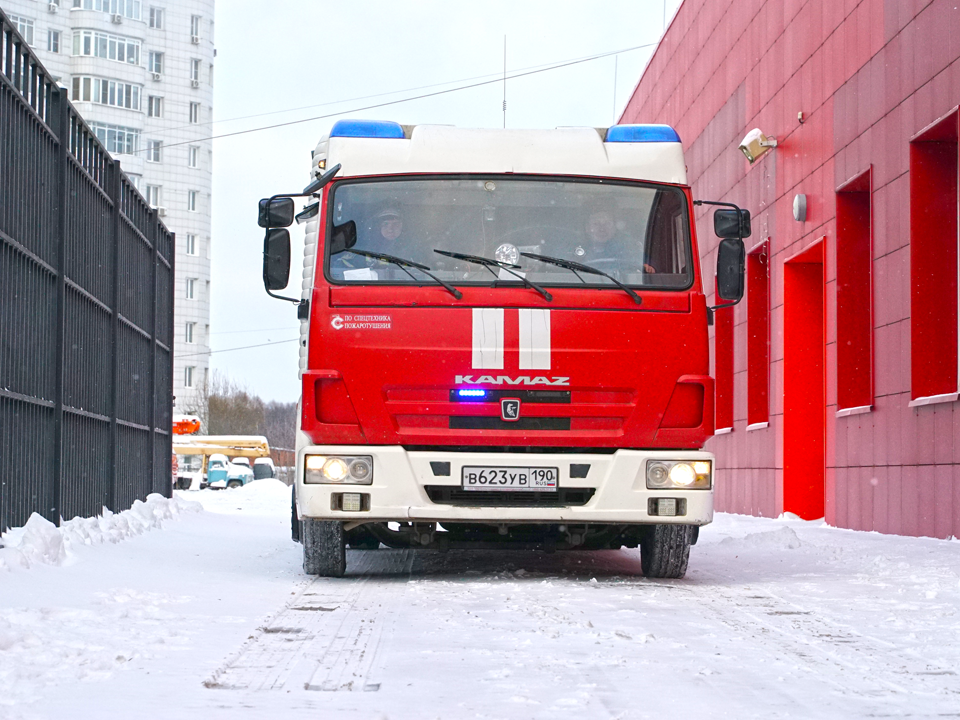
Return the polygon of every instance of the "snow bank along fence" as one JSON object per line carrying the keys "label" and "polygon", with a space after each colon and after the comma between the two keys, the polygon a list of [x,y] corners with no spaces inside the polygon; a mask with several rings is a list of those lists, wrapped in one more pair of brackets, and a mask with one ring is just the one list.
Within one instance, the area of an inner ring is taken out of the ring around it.
{"label": "snow bank along fence", "polygon": [[22,525],[34,510],[52,521],[97,514],[103,505],[119,511],[152,492],[171,494],[171,456],[174,238],[83,120],[4,14],[0,11],[0,528]]}

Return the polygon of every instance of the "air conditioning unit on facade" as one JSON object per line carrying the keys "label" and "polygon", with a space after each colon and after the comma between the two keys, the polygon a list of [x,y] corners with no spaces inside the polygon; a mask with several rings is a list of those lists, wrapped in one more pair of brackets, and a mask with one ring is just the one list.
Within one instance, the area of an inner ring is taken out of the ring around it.
{"label": "air conditioning unit on facade", "polygon": [[196,45],[200,44],[200,37],[196,35],[192,35],[194,36],[191,36],[191,43]]}
{"label": "air conditioning unit on facade", "polygon": [[48,11],[51,13],[57,13],[59,10],[59,6],[58,4],[54,2],[50,2],[48,5]]}
{"label": "air conditioning unit on facade", "polygon": [[160,81],[162,77],[162,74],[158,72],[153,72],[152,71],[151,76],[154,81]]}
{"label": "air conditioning unit on facade", "polygon": [[191,80],[191,86],[194,88],[199,88],[200,84],[200,81],[196,79],[192,79],[194,80]]}
{"label": "air conditioning unit on facade", "polygon": [[111,19],[114,24],[121,24],[123,20],[123,16],[120,14],[114,14]]}
{"label": "air conditioning unit on facade", "polygon": [[163,206],[156,206],[156,209],[158,216],[163,217],[167,216],[166,215],[167,209]]}

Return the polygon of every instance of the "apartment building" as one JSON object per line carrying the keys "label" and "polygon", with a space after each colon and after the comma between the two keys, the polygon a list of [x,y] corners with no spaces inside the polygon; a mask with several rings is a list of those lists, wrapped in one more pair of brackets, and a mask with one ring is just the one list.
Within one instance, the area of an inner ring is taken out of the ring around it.
{"label": "apartment building", "polygon": [[165,224],[176,234],[175,368],[174,373],[175,412],[197,411],[209,365],[210,265],[212,165],[211,127],[214,72],[214,0],[0,0],[0,5],[68,94],[70,99],[151,205],[157,207]]}

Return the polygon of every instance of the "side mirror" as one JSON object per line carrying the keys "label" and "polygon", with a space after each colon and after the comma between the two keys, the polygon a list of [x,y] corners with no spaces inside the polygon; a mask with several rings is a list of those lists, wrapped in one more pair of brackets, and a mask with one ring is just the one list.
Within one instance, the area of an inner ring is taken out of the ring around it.
{"label": "side mirror", "polygon": [[339,225],[333,227],[330,242],[330,256],[339,253],[351,248],[356,244],[357,238],[356,222],[351,220]]}
{"label": "side mirror", "polygon": [[260,227],[267,228],[284,228],[288,227],[293,223],[295,206],[292,198],[277,198],[272,200],[268,199],[261,199],[259,205],[259,212],[258,223]]}
{"label": "side mirror", "polygon": [[285,288],[289,280],[291,257],[290,239],[289,232],[285,229],[269,229],[264,237],[263,266],[263,279],[265,287],[268,291],[275,291]]}
{"label": "side mirror", "polygon": [[742,239],[750,237],[751,233],[751,223],[749,211],[745,210],[738,211],[733,209],[717,209],[714,214],[714,223],[715,233],[718,237],[723,238],[735,239],[738,238]]}
{"label": "side mirror", "polygon": [[718,299],[725,302],[736,303],[742,299],[744,288],[745,247],[743,243],[738,237],[721,239],[718,251],[717,270],[717,291]]}

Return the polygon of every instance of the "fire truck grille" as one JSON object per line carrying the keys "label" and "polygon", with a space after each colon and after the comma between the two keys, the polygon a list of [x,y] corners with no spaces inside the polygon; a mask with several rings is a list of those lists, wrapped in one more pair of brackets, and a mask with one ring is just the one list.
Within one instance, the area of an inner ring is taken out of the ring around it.
{"label": "fire truck grille", "polygon": [[595,488],[562,488],[555,492],[491,491],[466,491],[457,486],[443,486],[429,485],[425,487],[431,501],[436,504],[470,507],[573,507],[586,505],[595,493]]}
{"label": "fire truck grille", "polygon": [[533,417],[521,418],[515,421],[505,421],[498,417],[484,416],[449,416],[449,429],[472,429],[518,431],[535,430],[552,430],[569,431],[571,423],[570,417]]}

